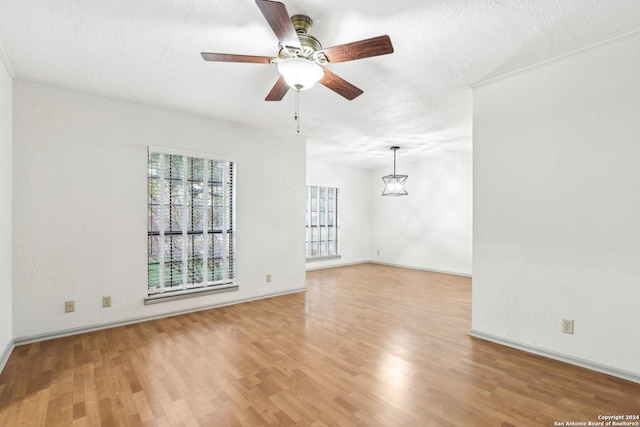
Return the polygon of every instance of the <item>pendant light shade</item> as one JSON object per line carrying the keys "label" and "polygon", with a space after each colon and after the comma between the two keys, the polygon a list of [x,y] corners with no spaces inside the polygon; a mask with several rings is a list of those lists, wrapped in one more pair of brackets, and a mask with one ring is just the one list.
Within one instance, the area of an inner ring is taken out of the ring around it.
{"label": "pendant light shade", "polygon": [[396,152],[400,147],[396,146],[390,147],[394,152],[394,163],[393,174],[382,177],[383,182],[385,183],[385,187],[383,191],[382,196],[399,196],[408,195],[407,191],[404,188],[404,184],[408,177],[408,175],[396,175]]}
{"label": "pendant light shade", "polygon": [[309,60],[302,58],[294,57],[292,58],[285,59],[278,63],[278,71],[284,78],[287,84],[292,88],[299,90],[307,90],[316,84],[324,75],[323,69],[317,64]]}

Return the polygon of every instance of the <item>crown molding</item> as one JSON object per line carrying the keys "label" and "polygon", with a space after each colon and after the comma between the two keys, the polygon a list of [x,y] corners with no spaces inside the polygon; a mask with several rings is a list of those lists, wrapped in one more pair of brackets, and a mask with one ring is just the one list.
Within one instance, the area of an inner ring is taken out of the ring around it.
{"label": "crown molding", "polygon": [[0,40],[0,57],[11,79],[14,79],[16,76],[10,61],[2,44]]}
{"label": "crown molding", "polygon": [[511,71],[501,75],[481,80],[471,84],[469,87],[472,89],[476,89],[491,85],[495,83],[539,69],[576,57],[578,57],[611,45],[626,41],[634,38],[640,36],[640,29],[632,32],[598,43],[589,46],[585,48],[580,49],[540,62]]}

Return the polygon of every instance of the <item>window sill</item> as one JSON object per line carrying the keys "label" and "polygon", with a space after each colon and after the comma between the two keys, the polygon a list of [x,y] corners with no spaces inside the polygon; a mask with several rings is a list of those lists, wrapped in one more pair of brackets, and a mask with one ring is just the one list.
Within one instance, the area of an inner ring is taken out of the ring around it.
{"label": "window sill", "polygon": [[146,297],[144,300],[144,305],[147,305],[177,300],[202,296],[221,293],[236,291],[238,290],[238,285],[234,283],[230,283],[224,285],[179,291],[171,291]]}
{"label": "window sill", "polygon": [[325,261],[332,260],[341,259],[341,255],[330,255],[328,256],[307,257],[305,262],[310,262]]}

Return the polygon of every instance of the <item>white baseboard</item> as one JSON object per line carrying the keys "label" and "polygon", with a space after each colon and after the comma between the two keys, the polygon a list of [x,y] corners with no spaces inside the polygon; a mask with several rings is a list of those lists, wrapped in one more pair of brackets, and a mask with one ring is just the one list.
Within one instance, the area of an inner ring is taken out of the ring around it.
{"label": "white baseboard", "polygon": [[1,353],[0,360],[0,373],[2,372],[12,352],[15,347],[14,341],[10,341],[2,354]]}
{"label": "white baseboard", "polygon": [[306,291],[306,287],[281,292],[277,292],[254,297],[217,304],[203,306],[192,308],[185,310],[171,312],[158,315],[136,317],[108,323],[91,325],[30,336],[21,337],[13,339],[13,345],[21,345],[74,335],[138,323],[163,318],[184,314],[232,305],[268,298]]}
{"label": "white baseboard", "polygon": [[[370,261],[358,261],[356,262],[345,263],[341,263],[326,265],[318,266],[306,267],[306,271],[310,271],[317,270],[333,268],[345,267],[350,266],[364,264],[370,263]],[[315,263],[319,261],[315,261],[311,263]]]}
{"label": "white baseboard", "polygon": [[548,350],[497,336],[472,329],[468,334],[473,337],[493,342],[502,345],[538,355],[584,368],[616,377],[640,384],[640,374],[605,365],[568,355]]}
{"label": "white baseboard", "polygon": [[466,277],[472,277],[471,275],[464,273],[454,272],[413,266],[383,262],[371,260],[362,261],[347,263],[335,264],[320,266],[307,267],[305,271],[310,271],[324,269],[344,267],[356,265],[367,264],[374,264],[402,268],[418,270],[459,276]]}
{"label": "white baseboard", "polygon": [[389,263],[371,260],[367,263],[403,268],[418,270],[431,272],[438,273],[447,274],[465,277],[472,277],[472,275],[464,273],[448,271],[421,267],[412,266],[399,264]]}

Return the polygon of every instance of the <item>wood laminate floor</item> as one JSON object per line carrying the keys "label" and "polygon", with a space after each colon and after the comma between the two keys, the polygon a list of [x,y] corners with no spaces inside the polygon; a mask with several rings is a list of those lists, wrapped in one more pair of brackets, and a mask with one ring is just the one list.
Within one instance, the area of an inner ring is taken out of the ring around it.
{"label": "wood laminate floor", "polygon": [[307,273],[307,292],[278,297],[16,347],[0,377],[0,426],[264,426],[553,426],[566,421],[598,422],[598,415],[631,415],[640,413],[640,385],[469,337],[472,281],[463,277],[367,264]]}

